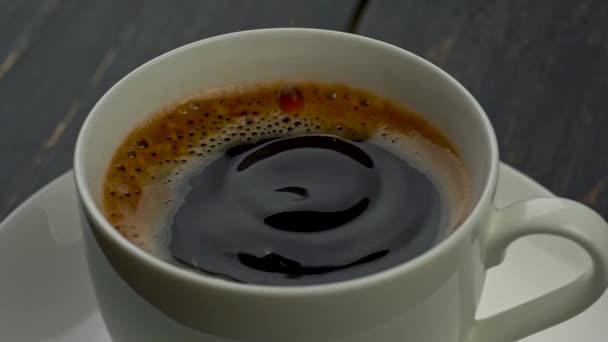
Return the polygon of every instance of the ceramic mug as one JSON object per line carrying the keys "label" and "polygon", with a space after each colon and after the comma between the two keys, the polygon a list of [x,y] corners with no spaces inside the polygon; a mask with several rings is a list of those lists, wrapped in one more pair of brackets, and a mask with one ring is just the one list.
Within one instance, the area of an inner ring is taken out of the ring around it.
{"label": "ceramic mug", "polygon": [[[204,40],[179,48],[154,59],[127,75],[108,91],[93,108],[80,131],[75,152],[75,177],[79,194],[88,262],[100,309],[109,332],[115,341],[242,341],[283,342],[287,341],[382,342],[415,341],[420,342],[513,341],[566,320],[587,308],[604,292],[608,283],[608,226],[600,216],[581,204],[561,198],[541,198],[514,204],[503,210],[493,208],[499,162],[497,143],[492,126],[482,108],[466,89],[442,70],[421,58],[394,46],[371,39],[344,33],[307,29],[268,29],[234,33]],[[236,283],[181,269],[143,252],[120,235],[104,217],[100,209],[102,182],[113,153],[126,135],[163,106],[204,89],[275,80],[308,80],[337,82],[368,90],[414,109],[448,136],[460,152],[473,182],[474,206],[462,224],[453,234],[419,257],[387,270],[356,279],[314,286],[280,287]],[[518,238],[533,234],[555,235],[573,241],[587,252],[591,260],[577,279],[537,298],[490,317],[476,320],[475,316],[488,268],[499,265],[509,244]]]}

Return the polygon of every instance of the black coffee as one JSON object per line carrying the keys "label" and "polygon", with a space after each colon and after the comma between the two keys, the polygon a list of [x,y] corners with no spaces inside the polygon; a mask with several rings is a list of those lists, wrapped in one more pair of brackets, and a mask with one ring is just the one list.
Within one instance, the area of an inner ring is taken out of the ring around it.
{"label": "black coffee", "polygon": [[232,92],[196,97],[159,115],[145,126],[133,132],[115,156],[106,180],[104,201],[107,216],[127,238],[151,253],[203,272],[239,282],[274,285],[301,285],[325,283],[355,278],[387,269],[407,261],[425,252],[451,233],[466,208],[468,183],[463,168],[454,150],[443,136],[417,116],[387,101],[344,86],[305,83],[293,85],[276,84],[242,92]]}

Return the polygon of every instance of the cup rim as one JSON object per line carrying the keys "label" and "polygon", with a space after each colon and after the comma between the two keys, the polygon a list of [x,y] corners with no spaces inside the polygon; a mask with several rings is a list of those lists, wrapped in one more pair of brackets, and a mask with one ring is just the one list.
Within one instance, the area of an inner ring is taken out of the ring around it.
{"label": "cup rim", "polygon": [[[356,289],[384,282],[396,277],[400,274],[422,267],[466,238],[484,209],[484,203],[490,202],[497,179],[498,169],[498,145],[494,130],[487,115],[481,106],[468,90],[449,74],[430,62],[402,48],[371,38],[339,31],[305,28],[271,28],[241,31],[224,34],[196,41],[169,51],[150,60],[133,70],[113,85],[97,102],[87,116],[79,131],[74,154],[74,172],[77,191],[83,208],[98,227],[98,232],[104,235],[113,244],[126,251],[129,257],[136,258],[168,276],[202,287],[210,287],[220,290],[244,294],[279,297],[286,296],[301,296],[325,294]],[[272,34],[297,34],[324,35],[333,39],[343,39],[361,42],[398,53],[427,69],[438,74],[471,103],[481,120],[489,140],[490,154],[490,169],[481,193],[474,206],[460,225],[452,234],[427,251],[412,259],[387,269],[352,279],[320,284],[287,286],[248,284],[229,281],[215,277],[182,269],[147,253],[130,242],[117,231],[104,216],[98,207],[87,184],[85,170],[85,149],[84,144],[89,132],[94,129],[92,119],[109,96],[116,91],[119,85],[139,73],[143,72],[161,60],[169,58],[186,50],[216,41],[238,37]]]}

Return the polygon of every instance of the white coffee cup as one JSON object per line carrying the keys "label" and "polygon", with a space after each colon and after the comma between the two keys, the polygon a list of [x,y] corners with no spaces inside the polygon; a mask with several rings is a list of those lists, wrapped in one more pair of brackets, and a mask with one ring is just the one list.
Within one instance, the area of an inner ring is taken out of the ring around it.
{"label": "white coffee cup", "polygon": [[[115,341],[220,341],[301,342],[322,341],[345,342],[448,342],[513,341],[568,319],[590,306],[608,286],[608,225],[601,217],[583,205],[566,199],[544,198],[521,202],[502,210],[493,208],[499,162],[496,138],[488,118],[476,100],[456,81],[434,65],[400,48],[368,38],[337,32],[307,29],[268,29],[234,33],[204,40],[173,50],[143,65],[122,79],[103,96],[91,111],[80,132],[75,153],[75,176],[81,204],[88,263],[101,311],[107,327]],[[236,283],[181,269],[143,252],[120,235],[104,217],[100,209],[102,183],[112,155],[129,132],[165,105],[204,89],[275,80],[307,80],[337,82],[368,90],[414,109],[447,135],[460,152],[472,179],[475,205],[464,222],[452,235],[421,256],[393,268],[357,279],[315,286],[277,287]],[[500,264],[507,246],[516,239],[533,234],[555,235],[575,242],[589,254],[591,261],[578,278],[565,286],[491,317],[479,320],[475,317],[487,269]]]}

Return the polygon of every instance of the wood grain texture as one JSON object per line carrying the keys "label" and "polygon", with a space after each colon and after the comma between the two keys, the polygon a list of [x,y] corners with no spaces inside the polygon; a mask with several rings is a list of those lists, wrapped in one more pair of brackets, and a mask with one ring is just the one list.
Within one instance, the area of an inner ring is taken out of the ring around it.
{"label": "wood grain texture", "polygon": [[446,70],[467,87],[480,102],[493,122],[498,137],[503,160],[530,175],[559,195],[586,202],[600,212],[604,217],[608,217],[608,136],[605,131],[608,127],[608,2],[601,0],[583,0],[575,2],[564,0],[549,1],[507,0],[488,1],[482,0],[439,0],[435,1],[383,0],[370,3],[359,24],[359,33],[395,44],[429,59]]}
{"label": "wood grain texture", "polygon": [[30,194],[63,172],[71,168],[73,148],[78,130],[88,111],[107,89],[128,72],[151,58],[184,44],[218,34],[239,30],[268,27],[304,26],[340,30],[346,29],[356,8],[357,0],[319,1],[270,0],[254,1],[242,0],[190,1],[138,0],[129,1],[109,0],[100,1],[88,0],[0,0],[0,190],[0,220]]}

